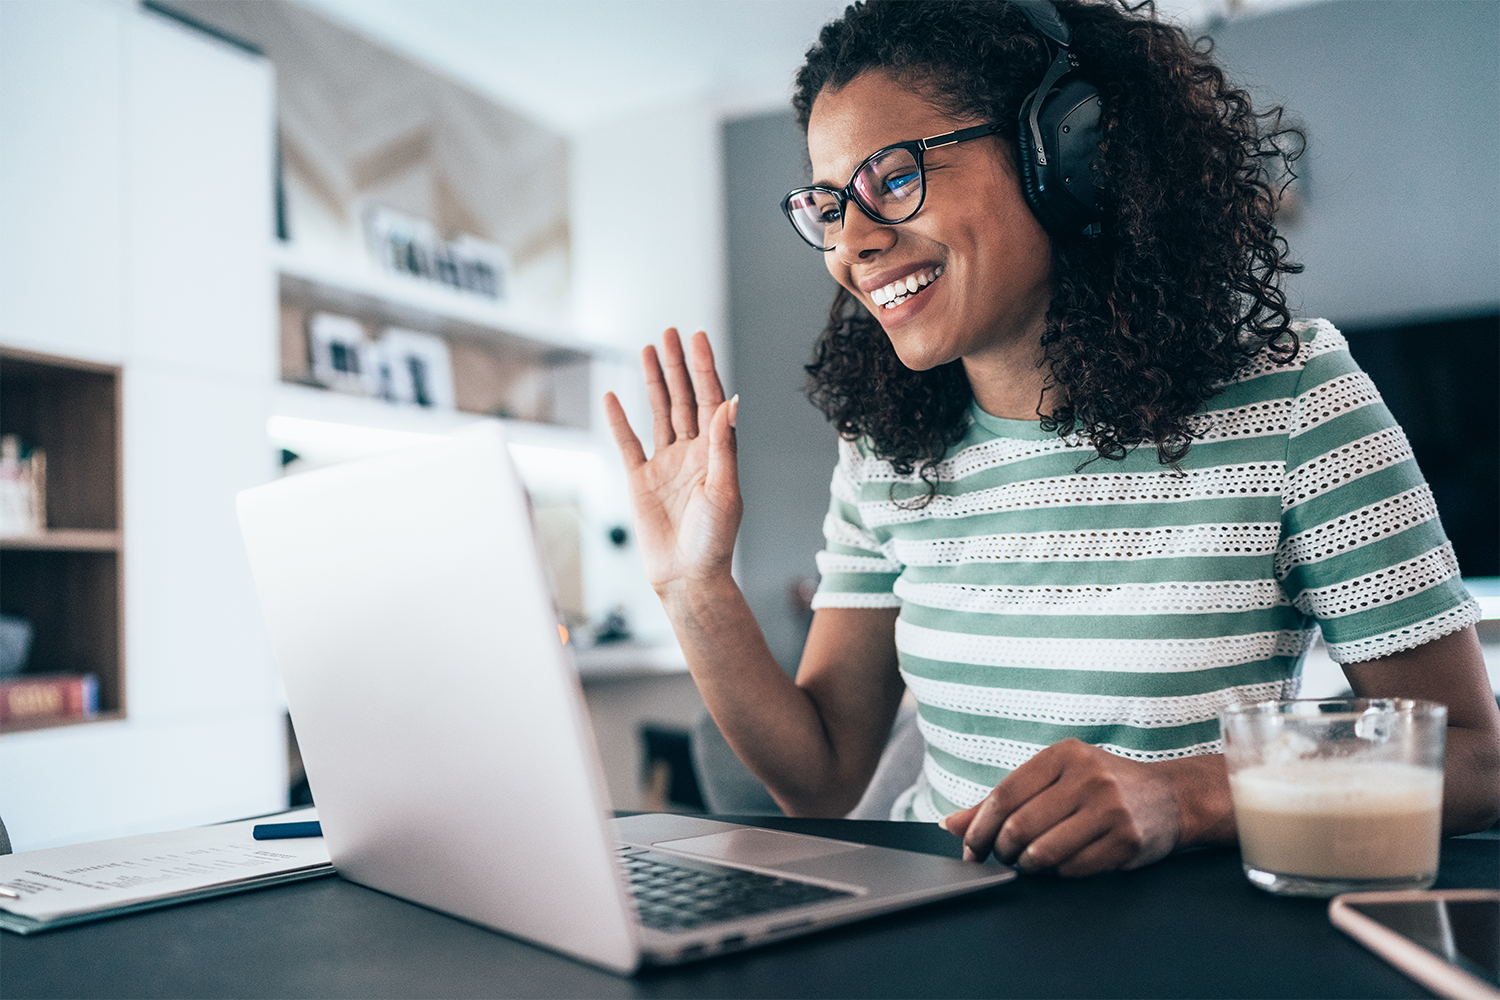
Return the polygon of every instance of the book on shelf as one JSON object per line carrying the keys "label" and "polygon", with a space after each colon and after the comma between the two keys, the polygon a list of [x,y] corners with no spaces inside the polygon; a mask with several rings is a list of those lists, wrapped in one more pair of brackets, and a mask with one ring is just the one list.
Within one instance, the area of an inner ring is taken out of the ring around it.
{"label": "book on shelf", "polygon": [[87,718],[97,714],[99,707],[97,676],[91,674],[75,675],[44,675],[22,676],[0,681],[0,725],[58,719]]}

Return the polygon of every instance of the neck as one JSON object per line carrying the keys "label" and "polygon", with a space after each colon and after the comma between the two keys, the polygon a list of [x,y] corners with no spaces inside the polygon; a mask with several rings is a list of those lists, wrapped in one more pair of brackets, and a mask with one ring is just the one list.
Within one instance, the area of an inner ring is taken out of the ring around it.
{"label": "neck", "polygon": [[963,358],[963,364],[976,402],[983,411],[993,416],[1010,419],[1032,420],[1051,413],[1053,399],[1043,397],[1047,376],[1040,339],[1043,327],[1039,322],[1032,334],[1011,339],[979,355]]}

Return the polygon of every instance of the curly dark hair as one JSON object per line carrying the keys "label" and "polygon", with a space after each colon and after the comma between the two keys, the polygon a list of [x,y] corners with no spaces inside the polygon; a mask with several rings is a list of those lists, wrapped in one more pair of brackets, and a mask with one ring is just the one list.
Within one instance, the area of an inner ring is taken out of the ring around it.
{"label": "curly dark hair", "polygon": [[[1047,431],[1082,434],[1098,453],[1087,460],[1122,459],[1135,445],[1154,444],[1160,463],[1175,467],[1190,449],[1190,417],[1267,344],[1285,364],[1295,359],[1298,343],[1280,284],[1282,276],[1300,271],[1273,225],[1277,194],[1304,142],[1300,131],[1284,126],[1281,107],[1256,114],[1246,91],[1234,89],[1211,57],[1212,43],[1194,44],[1179,28],[1156,21],[1153,6],[1059,0],[1056,5],[1073,30],[1072,48],[1103,99],[1102,180],[1109,205],[1101,237],[1053,239],[1055,290],[1042,340],[1050,414],[1037,411]],[[956,119],[1016,121],[1022,100],[1037,86],[1050,60],[1046,42],[1013,5],[986,0],[869,0],[850,5],[841,19],[825,26],[797,76],[793,104],[804,132],[818,94],[842,87],[867,70],[885,70]],[[808,396],[846,438],[866,437],[902,476],[916,470],[935,492],[934,466],[964,433],[972,392],[959,359],[923,372],[905,368],[876,319],[848,292],[840,288],[808,369]],[[1014,158],[1017,129],[1003,134]]]}

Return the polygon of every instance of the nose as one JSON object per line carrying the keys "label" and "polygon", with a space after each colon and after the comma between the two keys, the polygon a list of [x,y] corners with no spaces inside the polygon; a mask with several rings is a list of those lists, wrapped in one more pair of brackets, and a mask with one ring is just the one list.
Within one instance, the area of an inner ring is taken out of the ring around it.
{"label": "nose", "polygon": [[890,249],[896,241],[897,235],[894,227],[871,220],[851,199],[844,214],[843,224],[834,253],[842,263],[849,265],[868,259],[882,251]]}

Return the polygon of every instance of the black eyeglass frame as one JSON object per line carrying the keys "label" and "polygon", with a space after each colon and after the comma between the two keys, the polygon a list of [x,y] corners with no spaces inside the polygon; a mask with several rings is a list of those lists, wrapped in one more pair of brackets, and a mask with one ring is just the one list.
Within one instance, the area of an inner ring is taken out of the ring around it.
{"label": "black eyeglass frame", "polygon": [[[781,209],[801,239],[820,252],[827,253],[836,248],[837,244],[825,247],[817,244],[804,233],[795,220],[791,203],[797,196],[812,192],[824,192],[837,199],[841,221],[846,216],[848,203],[852,201],[871,220],[883,225],[895,225],[907,221],[919,212],[925,201],[926,189],[923,153],[927,150],[964,142],[997,133],[1007,127],[1007,123],[997,121],[920,139],[892,144],[877,150],[861,161],[851,176],[851,181],[840,190],[819,184],[794,189],[782,198]],[[917,168],[920,188],[918,201],[912,211],[896,219],[883,217],[863,202],[854,188],[855,181],[866,166],[879,157],[899,148],[911,152]]]}

